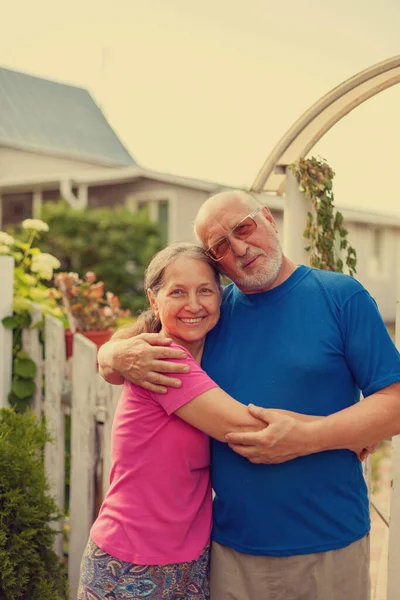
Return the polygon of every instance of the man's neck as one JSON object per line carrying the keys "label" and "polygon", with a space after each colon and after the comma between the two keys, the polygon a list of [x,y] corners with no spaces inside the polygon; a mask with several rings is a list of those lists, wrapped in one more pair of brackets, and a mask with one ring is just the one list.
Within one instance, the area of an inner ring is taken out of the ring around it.
{"label": "man's neck", "polygon": [[282,263],[281,267],[279,271],[278,276],[269,289],[272,289],[278,286],[288,279],[294,272],[298,266],[296,264],[285,256],[283,256]]}

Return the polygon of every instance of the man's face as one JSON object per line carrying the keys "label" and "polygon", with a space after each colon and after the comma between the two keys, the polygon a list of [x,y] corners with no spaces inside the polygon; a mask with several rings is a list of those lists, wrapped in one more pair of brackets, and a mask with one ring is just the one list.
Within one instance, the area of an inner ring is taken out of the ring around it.
{"label": "man's face", "polygon": [[[228,277],[245,293],[253,293],[268,290],[273,284],[278,276],[282,263],[282,251],[276,225],[268,209],[265,207],[254,217],[257,227],[251,235],[244,240],[235,239],[234,235],[228,236],[231,248],[225,257],[219,261],[220,266]],[[230,233],[235,226],[244,218],[254,210],[242,201],[233,200],[211,210],[198,228],[198,233],[206,248],[211,246]]]}

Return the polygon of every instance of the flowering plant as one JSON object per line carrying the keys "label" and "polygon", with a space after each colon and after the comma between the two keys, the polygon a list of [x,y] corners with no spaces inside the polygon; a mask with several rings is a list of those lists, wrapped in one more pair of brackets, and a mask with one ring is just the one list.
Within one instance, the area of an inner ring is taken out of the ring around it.
{"label": "flowering plant", "polygon": [[117,319],[131,316],[130,310],[122,310],[118,297],[110,292],[104,293],[104,283],[100,281],[96,282],[96,276],[93,272],[89,272],[81,279],[77,273],[59,272],[54,277],[54,281],[56,286],[60,292],[65,312],[68,318],[71,331],[84,331],[103,330],[112,328],[117,325]]}
{"label": "flowering plant", "polygon": [[46,284],[53,277],[53,269],[60,267],[60,261],[50,254],[43,253],[33,244],[42,231],[48,231],[48,226],[44,221],[33,219],[28,219],[22,222],[22,228],[28,233],[28,241],[22,241],[0,230],[0,255],[11,256],[14,260],[14,281],[13,314],[4,318],[2,322],[3,326],[13,330],[13,367],[11,391],[9,395],[9,403],[22,413],[32,401],[36,388],[35,378],[36,372],[36,365],[26,352],[22,351],[22,333],[24,329],[41,326],[41,322],[32,324],[32,315],[35,305],[40,305],[43,312],[62,318],[63,314],[57,303],[58,292]]}
{"label": "flowering plant", "polygon": [[53,270],[60,267],[59,259],[50,254],[41,252],[39,248],[32,245],[35,239],[39,237],[41,231],[48,231],[48,225],[43,221],[36,219],[26,219],[22,224],[22,228],[28,232],[29,237],[26,243],[0,230],[0,255],[9,255],[13,257],[15,265],[14,274],[14,292],[13,309],[16,314],[28,313],[32,312],[33,304],[40,304],[44,312],[50,312],[56,316],[63,316],[56,304],[57,291],[49,287],[45,283],[53,278]]}

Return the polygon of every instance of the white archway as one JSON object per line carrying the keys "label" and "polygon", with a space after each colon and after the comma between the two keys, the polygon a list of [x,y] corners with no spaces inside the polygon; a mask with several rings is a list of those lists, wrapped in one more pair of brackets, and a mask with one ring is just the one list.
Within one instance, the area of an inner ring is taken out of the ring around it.
{"label": "white archway", "polygon": [[269,155],[250,188],[256,192],[276,192],[282,195],[285,182],[285,168],[298,159],[306,156],[323,135],[341,119],[362,103],[386,89],[400,82],[400,54],[366,69],[337,86],[321,98],[302,115],[284,135]]}

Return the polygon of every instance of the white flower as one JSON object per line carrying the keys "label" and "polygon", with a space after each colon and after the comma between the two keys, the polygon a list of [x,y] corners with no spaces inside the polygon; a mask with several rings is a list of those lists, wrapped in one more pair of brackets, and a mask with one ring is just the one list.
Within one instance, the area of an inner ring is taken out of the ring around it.
{"label": "white flower", "polygon": [[0,232],[0,243],[2,244],[9,245],[13,245],[15,242],[14,238],[10,235],[5,232],[1,231]]}
{"label": "white flower", "polygon": [[1,231],[0,232],[0,243],[7,245],[13,245],[15,242],[14,238],[10,235],[5,232]]}
{"label": "white flower", "polygon": [[47,253],[41,253],[34,255],[32,259],[32,265],[34,264],[43,265],[55,269],[59,268],[61,264],[59,260],[51,254]]}
{"label": "white flower", "polygon": [[32,263],[31,268],[32,272],[35,272],[41,279],[50,280],[51,280],[53,275],[53,271],[52,267],[44,263]]}
{"label": "white flower", "polygon": [[4,244],[0,243],[0,255],[6,255],[10,254],[10,250],[9,246],[8,246]]}
{"label": "white flower", "polygon": [[50,230],[48,224],[41,220],[37,219],[25,219],[22,223],[22,228],[24,229],[38,231],[38,232],[42,231],[46,232]]}
{"label": "white flower", "polygon": [[39,253],[32,257],[31,271],[37,274],[41,279],[50,280],[53,276],[53,269],[60,267],[60,262],[57,258],[50,254],[46,253]]}

